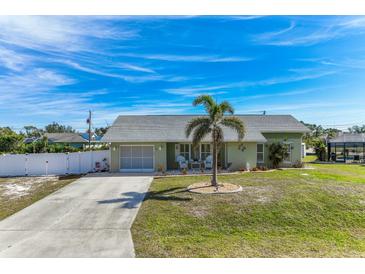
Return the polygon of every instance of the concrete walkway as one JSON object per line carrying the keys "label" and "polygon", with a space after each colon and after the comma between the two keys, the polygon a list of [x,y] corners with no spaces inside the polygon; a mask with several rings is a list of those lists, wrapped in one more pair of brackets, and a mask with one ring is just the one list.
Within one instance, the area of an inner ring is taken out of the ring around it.
{"label": "concrete walkway", "polygon": [[134,257],[134,249],[130,229],[145,194],[153,178],[149,176],[125,176],[109,174],[100,174],[84,177],[50,195],[0,222],[0,257]]}

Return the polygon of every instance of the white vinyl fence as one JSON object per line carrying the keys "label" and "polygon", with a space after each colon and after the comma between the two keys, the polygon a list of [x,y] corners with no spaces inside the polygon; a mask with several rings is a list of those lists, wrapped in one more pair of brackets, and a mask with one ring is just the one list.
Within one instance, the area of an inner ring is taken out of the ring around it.
{"label": "white vinyl fence", "polygon": [[106,168],[110,161],[110,155],[109,150],[105,150],[101,151],[94,151],[70,153],[50,153],[28,154],[18,154],[0,155],[0,176],[15,176],[54,175],[75,174],[79,174],[91,172],[95,172],[97,170],[96,163],[100,162],[100,168]]}

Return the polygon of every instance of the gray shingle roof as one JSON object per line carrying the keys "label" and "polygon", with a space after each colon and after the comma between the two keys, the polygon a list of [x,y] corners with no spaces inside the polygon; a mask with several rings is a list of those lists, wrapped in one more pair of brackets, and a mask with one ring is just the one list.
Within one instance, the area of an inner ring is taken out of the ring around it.
{"label": "gray shingle roof", "polygon": [[[119,116],[101,140],[105,142],[180,142],[192,141],[185,137],[185,129],[187,122],[193,118],[204,115],[131,115],[129,116]],[[262,133],[276,132],[295,133],[302,133],[310,131],[305,126],[290,115],[234,115],[241,119],[244,123],[246,128],[246,133],[243,141],[248,142],[265,142],[266,140]],[[224,133],[225,141],[238,141],[237,134],[231,129],[225,128]],[[206,141],[210,141],[208,137]]]}
{"label": "gray shingle roof", "polygon": [[88,143],[88,141],[80,136],[79,134],[75,133],[46,133],[45,136],[47,136],[49,142],[52,143]]}
{"label": "gray shingle roof", "polygon": [[362,143],[365,142],[365,134],[364,134],[345,133],[342,134],[329,140],[329,143],[345,143],[343,142],[349,143],[354,142],[358,143]]}

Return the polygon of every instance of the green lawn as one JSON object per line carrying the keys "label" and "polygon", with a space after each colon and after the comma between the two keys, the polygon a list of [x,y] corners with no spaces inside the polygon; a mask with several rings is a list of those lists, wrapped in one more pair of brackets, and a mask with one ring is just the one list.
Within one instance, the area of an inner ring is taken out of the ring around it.
{"label": "green lawn", "polygon": [[308,155],[304,157],[303,162],[307,163],[316,161],[317,160],[317,156],[315,155]]}
{"label": "green lawn", "polygon": [[220,181],[240,184],[243,188],[243,192],[234,194],[206,195],[189,193],[184,190],[189,184],[210,179],[206,177],[181,177],[157,179],[153,182],[132,228],[132,233],[137,257],[365,257],[365,167],[350,165],[325,165],[313,164],[314,170],[288,170],[263,173],[250,173],[220,176]]}
{"label": "green lawn", "polygon": [[68,175],[70,176],[40,177],[24,177],[4,178],[0,178],[0,220],[5,218],[30,205],[70,183],[81,177],[78,175]]}

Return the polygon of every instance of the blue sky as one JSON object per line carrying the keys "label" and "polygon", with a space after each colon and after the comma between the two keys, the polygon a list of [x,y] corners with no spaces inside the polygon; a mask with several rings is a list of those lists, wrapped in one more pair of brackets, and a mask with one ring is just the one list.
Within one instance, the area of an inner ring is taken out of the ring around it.
{"label": "blue sky", "polygon": [[365,74],[365,17],[341,16],[288,16],[154,17],[58,17],[13,17],[0,17],[0,126],[10,126],[17,130],[26,125],[43,126],[53,121],[71,125],[82,131],[86,129],[85,121],[89,108],[94,112],[94,126],[104,126],[111,123],[118,114],[174,114],[201,113],[203,109],[191,107],[193,97],[204,93],[213,95],[217,100],[230,100],[237,113],[257,114],[264,110],[269,114],[291,114],[300,120],[345,128],[353,124],[365,123],[365,98],[364,94]]}

